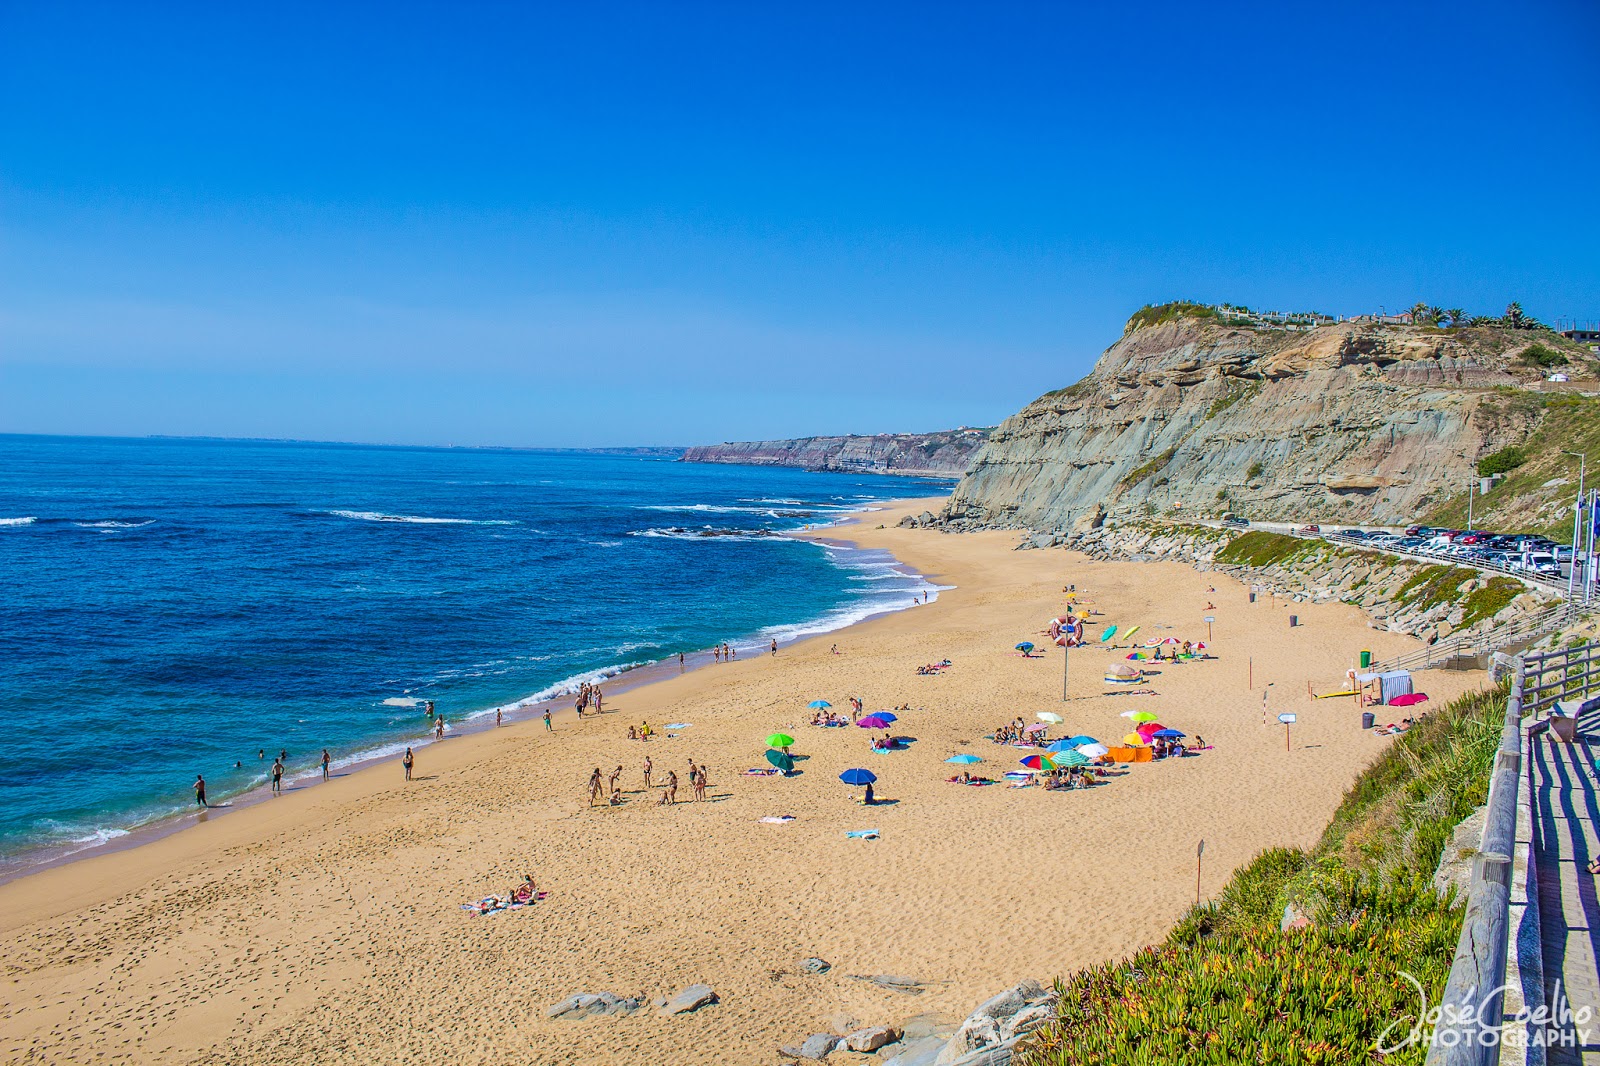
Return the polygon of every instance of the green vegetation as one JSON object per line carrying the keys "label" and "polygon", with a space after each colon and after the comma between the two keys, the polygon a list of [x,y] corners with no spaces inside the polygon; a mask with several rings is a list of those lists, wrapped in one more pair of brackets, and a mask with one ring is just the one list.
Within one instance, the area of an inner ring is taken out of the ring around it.
{"label": "green vegetation", "polygon": [[1261,381],[1246,382],[1237,378],[1231,378],[1227,380],[1225,394],[1213,402],[1205,417],[1208,420],[1214,417],[1240,401],[1250,398],[1259,393],[1263,386]]}
{"label": "green vegetation", "polygon": [[[1373,1046],[1390,1022],[1415,1013],[1416,993],[1399,972],[1413,974],[1436,1003],[1459,935],[1461,909],[1433,893],[1430,878],[1454,826],[1484,800],[1507,693],[1502,689],[1468,695],[1418,722],[1358,778],[1312,851],[1279,848],[1264,852],[1237,873],[1215,901],[1192,908],[1163,944],[1060,981],[1058,1017],[1020,1049],[1018,1060],[1028,1066],[1139,1066],[1265,1062],[1314,1064],[1377,1061]],[[1422,1064],[1428,1048],[1412,1045],[1381,1058],[1386,1063]],[[1306,928],[1279,931],[1286,906],[1309,922]]]}
{"label": "green vegetation", "polygon": [[[1600,463],[1600,399],[1570,394],[1545,395],[1522,393],[1497,400],[1487,415],[1481,406],[1479,417],[1505,424],[1512,419],[1538,420],[1527,437],[1516,446],[1525,457],[1488,493],[1473,500],[1473,522],[1480,528],[1543,534],[1563,544],[1570,541],[1572,521],[1571,503],[1577,487],[1578,458],[1564,454],[1569,451],[1588,455],[1591,473]],[[1467,493],[1463,491],[1442,500],[1420,519],[1426,524],[1463,528],[1467,517]],[[1525,415],[1529,403],[1536,405]]]}
{"label": "green vegetation", "polygon": [[1263,465],[1258,461],[1254,461],[1247,470],[1247,478],[1252,479],[1257,478],[1263,471]]}
{"label": "green vegetation", "polygon": [[1119,487],[1125,489],[1132,487],[1163,468],[1171,461],[1176,452],[1176,448],[1172,447],[1165,450],[1155,457],[1129,473],[1120,480]]}
{"label": "green vegetation", "polygon": [[1526,365],[1547,369],[1558,366],[1567,366],[1569,361],[1566,355],[1543,344],[1536,343],[1529,346],[1520,356],[1520,361]]}
{"label": "green vegetation", "polygon": [[1239,536],[1218,552],[1216,561],[1230,564],[1262,567],[1309,557],[1326,546],[1317,542],[1264,531],[1252,530]]}
{"label": "green vegetation", "polygon": [[1465,612],[1459,628],[1466,628],[1497,614],[1527,589],[1520,582],[1512,578],[1496,576],[1489,579],[1485,586],[1469,593],[1463,604]]}
{"label": "green vegetation", "polygon": [[1477,465],[1477,473],[1481,476],[1486,477],[1507,472],[1524,464],[1527,460],[1526,452],[1522,448],[1511,446],[1499,450],[1480,460]]}
{"label": "green vegetation", "polygon": [[1123,329],[1125,334],[1137,329],[1150,327],[1185,317],[1205,319],[1214,319],[1217,313],[1207,305],[1186,301],[1175,301],[1158,305],[1146,305],[1132,315]]}
{"label": "green vegetation", "polygon": [[1395,598],[1397,603],[1425,610],[1456,598],[1460,584],[1477,576],[1476,571],[1445,565],[1428,565],[1420,568],[1402,584]]}

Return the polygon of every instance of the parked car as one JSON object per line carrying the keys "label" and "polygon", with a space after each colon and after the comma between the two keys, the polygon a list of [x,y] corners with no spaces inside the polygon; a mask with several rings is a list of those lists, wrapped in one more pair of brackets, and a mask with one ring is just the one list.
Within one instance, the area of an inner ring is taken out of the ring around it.
{"label": "parked car", "polygon": [[1310,524],[1301,528],[1299,532],[1303,534],[1320,534],[1321,532],[1320,526],[1316,524]]}
{"label": "parked car", "polygon": [[1404,531],[1405,537],[1415,537],[1425,535],[1431,532],[1431,528],[1424,526],[1409,526]]}
{"label": "parked car", "polygon": [[1367,534],[1363,531],[1358,529],[1346,529],[1339,531],[1339,535],[1350,538],[1361,539],[1365,538]]}
{"label": "parked car", "polygon": [[1223,525],[1238,527],[1248,527],[1250,524],[1247,519],[1233,515],[1227,515],[1222,520]]}

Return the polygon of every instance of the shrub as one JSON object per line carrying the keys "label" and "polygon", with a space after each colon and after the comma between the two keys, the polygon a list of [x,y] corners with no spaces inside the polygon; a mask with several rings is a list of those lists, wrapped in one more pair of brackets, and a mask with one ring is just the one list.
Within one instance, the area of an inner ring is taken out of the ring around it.
{"label": "shrub", "polygon": [[1524,464],[1528,458],[1524,449],[1514,446],[1509,446],[1492,453],[1478,462],[1477,471],[1479,475],[1485,477],[1508,472]]}
{"label": "shrub", "polygon": [[1216,312],[1207,305],[1185,301],[1175,301],[1157,305],[1146,305],[1132,315],[1124,327],[1125,334],[1136,329],[1149,327],[1186,317],[1207,319],[1216,317]]}
{"label": "shrub", "polygon": [[1119,483],[1120,487],[1125,488],[1132,487],[1166,466],[1174,456],[1176,451],[1175,447],[1169,448],[1124,476]]}
{"label": "shrub", "polygon": [[1219,551],[1215,558],[1219,562],[1256,567],[1262,567],[1306,556],[1318,550],[1320,545],[1316,542],[1264,531],[1254,530],[1240,535]]}
{"label": "shrub", "polygon": [[1247,477],[1250,479],[1258,478],[1263,471],[1263,465],[1258,461],[1251,463],[1247,471]]}
{"label": "shrub", "polygon": [[1568,359],[1566,355],[1543,344],[1536,343],[1531,345],[1521,354],[1520,361],[1526,365],[1547,369],[1556,366],[1564,366],[1568,364]]}

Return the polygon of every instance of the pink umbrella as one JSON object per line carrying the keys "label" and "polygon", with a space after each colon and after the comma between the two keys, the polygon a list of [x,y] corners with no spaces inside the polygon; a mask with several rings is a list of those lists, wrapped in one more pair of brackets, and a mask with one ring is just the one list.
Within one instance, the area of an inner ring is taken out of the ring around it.
{"label": "pink umbrella", "polygon": [[1389,706],[1406,707],[1422,703],[1428,700],[1427,694],[1423,693],[1413,693],[1397,696],[1389,701]]}
{"label": "pink umbrella", "polygon": [[1158,722],[1147,722],[1137,726],[1135,731],[1147,741],[1156,732],[1166,728],[1165,726]]}
{"label": "pink umbrella", "polygon": [[1032,733],[1042,732],[1048,729],[1048,723],[1037,723],[1027,727],[1023,732]]}
{"label": "pink umbrella", "polygon": [[869,715],[858,720],[856,723],[858,727],[872,729],[887,729],[890,723],[886,720],[875,715]]}

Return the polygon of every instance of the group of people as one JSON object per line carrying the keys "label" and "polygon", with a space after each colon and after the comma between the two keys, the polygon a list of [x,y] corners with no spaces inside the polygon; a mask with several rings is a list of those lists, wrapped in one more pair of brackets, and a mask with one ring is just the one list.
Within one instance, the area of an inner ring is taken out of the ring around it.
{"label": "group of people", "polygon": [[472,903],[463,905],[463,909],[475,912],[481,916],[512,907],[527,906],[541,898],[534,876],[530,873],[524,875],[524,880],[504,895],[490,895]]}
{"label": "group of people", "polygon": [[917,674],[922,676],[935,675],[941,671],[950,667],[952,664],[951,660],[947,659],[937,663],[927,664],[917,667]]}
{"label": "group of people", "polygon": [[581,683],[575,698],[575,709],[577,717],[581,719],[588,708],[592,705],[595,715],[603,712],[603,692],[599,686],[586,681]]}
{"label": "group of people", "polygon": [[993,739],[996,744],[1011,744],[1025,741],[1031,738],[1025,720],[1019,717],[993,730]]}
{"label": "group of people", "polygon": [[[716,662],[731,662],[737,657],[737,650],[728,643],[724,642],[713,646],[713,654]],[[776,650],[775,641],[771,650],[775,654]]]}
{"label": "group of people", "polygon": [[647,741],[655,735],[653,730],[648,721],[644,721],[640,726],[636,727],[632,725],[628,726],[627,739],[641,741]]}
{"label": "group of people", "polygon": [[819,710],[814,713],[809,724],[813,726],[826,727],[845,727],[853,723],[849,716],[835,714],[830,710]]}
{"label": "group of people", "polygon": [[[588,781],[589,807],[599,804],[616,807],[624,802],[620,781],[624,768],[620,763],[606,779],[599,767],[594,768]],[[708,767],[697,764],[690,758],[687,775],[693,801],[703,801],[707,799]],[[665,806],[676,805],[679,782],[677,771],[669,769],[659,787],[663,790],[657,805]],[[645,792],[658,787],[653,777],[655,769],[652,759],[647,755],[642,768],[642,774]]]}

